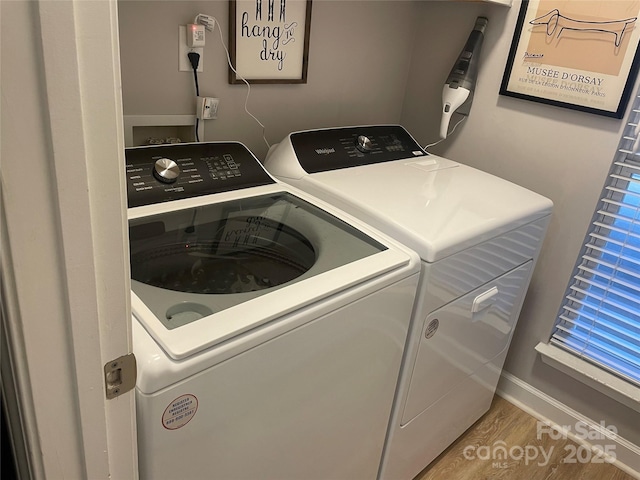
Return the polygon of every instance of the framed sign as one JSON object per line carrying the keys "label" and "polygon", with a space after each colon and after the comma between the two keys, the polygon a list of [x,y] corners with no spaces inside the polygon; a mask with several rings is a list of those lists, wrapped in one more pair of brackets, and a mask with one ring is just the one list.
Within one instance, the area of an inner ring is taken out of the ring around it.
{"label": "framed sign", "polygon": [[229,1],[230,49],[231,62],[235,69],[229,68],[229,84],[244,83],[242,78],[251,83],[306,83],[307,77],[308,58],[312,0],[233,0]]}
{"label": "framed sign", "polygon": [[523,0],[501,87],[500,94],[622,119],[638,69],[638,47],[640,36],[640,0],[623,0],[614,2],[609,0]]}

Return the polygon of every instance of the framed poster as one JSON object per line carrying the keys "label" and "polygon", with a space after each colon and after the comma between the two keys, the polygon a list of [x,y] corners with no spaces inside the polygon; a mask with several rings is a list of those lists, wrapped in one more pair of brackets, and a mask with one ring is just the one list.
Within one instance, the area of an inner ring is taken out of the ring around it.
{"label": "framed poster", "polygon": [[640,0],[622,0],[613,2],[609,0],[523,0],[501,87],[500,94],[622,119],[638,69],[638,46],[640,38]]}
{"label": "framed poster", "polygon": [[229,69],[229,84],[244,83],[242,78],[251,83],[307,83],[307,72],[312,0],[230,0],[229,5],[229,38],[231,62],[234,67]]}

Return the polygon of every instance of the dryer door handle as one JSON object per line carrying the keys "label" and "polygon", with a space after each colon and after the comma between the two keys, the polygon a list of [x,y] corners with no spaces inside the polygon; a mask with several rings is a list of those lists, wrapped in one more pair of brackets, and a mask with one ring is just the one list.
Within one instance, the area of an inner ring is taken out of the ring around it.
{"label": "dryer door handle", "polygon": [[474,300],[472,306],[472,313],[476,313],[488,307],[493,304],[496,299],[496,296],[500,293],[496,285],[490,289],[477,296]]}

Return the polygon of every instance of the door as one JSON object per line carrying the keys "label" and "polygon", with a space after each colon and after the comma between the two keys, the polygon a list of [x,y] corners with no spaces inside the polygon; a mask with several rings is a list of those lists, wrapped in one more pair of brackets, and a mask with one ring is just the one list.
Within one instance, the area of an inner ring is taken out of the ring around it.
{"label": "door", "polygon": [[2,246],[1,250],[2,324],[10,360],[2,363],[2,393],[8,402],[12,438],[23,478],[137,478],[134,391],[126,393],[111,401],[105,398],[103,366],[110,360],[131,352],[131,339],[125,197],[122,167],[124,163],[116,0],[93,2],[74,0],[53,3],[45,0],[32,2],[0,2],[2,81],[2,198]]}
{"label": "door", "polygon": [[425,318],[419,347],[403,412],[401,425],[405,425],[456,387],[480,372],[482,368],[492,364],[490,381],[482,374],[481,379],[492,396],[500,376],[505,355],[515,327],[533,263],[531,260],[524,264],[460,297],[431,313]]}

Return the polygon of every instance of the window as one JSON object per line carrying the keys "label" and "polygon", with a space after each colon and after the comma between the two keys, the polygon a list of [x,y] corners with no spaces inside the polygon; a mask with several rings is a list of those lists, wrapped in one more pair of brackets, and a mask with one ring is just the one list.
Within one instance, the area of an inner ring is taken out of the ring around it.
{"label": "window", "polygon": [[640,93],[636,99],[590,228],[587,235],[549,343],[555,345],[612,373],[635,385],[640,387],[640,145]]}

